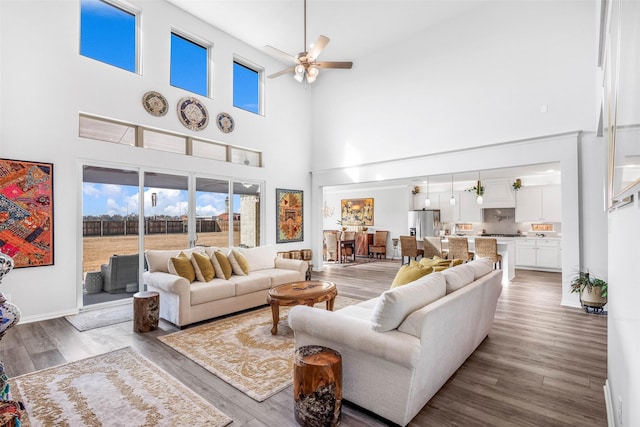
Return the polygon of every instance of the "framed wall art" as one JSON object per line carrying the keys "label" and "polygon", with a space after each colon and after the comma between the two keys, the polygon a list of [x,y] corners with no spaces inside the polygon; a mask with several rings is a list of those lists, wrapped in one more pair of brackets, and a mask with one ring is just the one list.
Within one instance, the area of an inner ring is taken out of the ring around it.
{"label": "framed wall art", "polygon": [[276,242],[281,243],[296,242],[303,241],[303,191],[297,190],[276,189],[276,199],[277,237]]}
{"label": "framed wall art", "polygon": [[341,199],[341,226],[374,226],[374,198],[361,198],[359,199]]}
{"label": "framed wall art", "polygon": [[53,236],[53,164],[36,162],[5,159],[0,159],[0,251],[12,257],[14,261],[15,268],[54,265]]}

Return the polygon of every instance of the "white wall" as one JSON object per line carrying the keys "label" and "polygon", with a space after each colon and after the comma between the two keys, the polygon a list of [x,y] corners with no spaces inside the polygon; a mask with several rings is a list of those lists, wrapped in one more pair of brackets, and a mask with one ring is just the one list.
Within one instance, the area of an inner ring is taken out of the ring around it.
{"label": "white wall", "polygon": [[[572,1],[485,2],[467,16],[457,16],[396,45],[384,47],[370,56],[355,62],[352,71],[341,73],[326,73],[313,89],[312,100],[313,120],[314,168],[319,170],[460,149],[576,130],[594,130],[597,123],[594,111],[596,50],[595,9],[591,2]],[[548,105],[548,113],[539,112],[542,105]]]}
{"label": "white wall", "polygon": [[323,230],[340,229],[336,221],[340,219],[341,199],[364,198],[374,198],[374,225],[369,228],[368,232],[372,233],[376,230],[389,231],[387,246],[387,257],[391,258],[393,254],[393,248],[390,238],[397,237],[401,234],[406,235],[408,225],[407,212],[409,208],[409,197],[410,193],[405,185],[386,185],[380,182],[379,185],[374,184],[364,189],[346,189],[338,187],[330,188],[325,191],[325,200],[328,206],[335,208],[333,216],[323,218]]}
{"label": "white wall", "polygon": [[640,367],[638,363],[640,359],[640,314],[636,300],[640,286],[640,266],[638,262],[638,251],[636,245],[640,238],[640,203],[638,199],[640,193],[636,193],[634,203],[618,209],[609,215],[609,239],[608,243],[609,259],[608,284],[609,282],[608,307],[608,379],[616,426],[635,426],[640,422]]}
{"label": "white wall", "polygon": [[[3,0],[0,4],[1,74],[0,129],[0,157],[54,163],[54,232],[55,266],[16,269],[2,281],[2,289],[22,311],[23,322],[70,313],[76,311],[81,275],[81,189],[80,166],[84,161],[214,176],[221,176],[265,181],[263,243],[275,243],[275,188],[309,189],[310,152],[308,131],[310,124],[309,92],[289,78],[269,80],[265,83],[265,116],[260,116],[232,107],[232,61],[235,54],[266,67],[266,75],[282,66],[255,49],[251,48],[163,1],[137,0],[129,1],[142,12],[142,75],[133,74],[79,55],[80,0],[27,1]],[[82,139],[78,137],[78,112],[89,113],[264,151],[264,168],[247,167],[168,153]],[[174,108],[180,98],[193,95],[168,85],[170,33],[172,27],[187,31],[213,43],[213,98],[198,97],[206,106],[212,119],[204,131],[192,132],[180,125]],[[147,114],[141,104],[141,95],[150,90],[158,90],[168,99],[171,109],[166,116],[158,118]],[[223,135],[212,120],[221,111],[229,112],[235,119],[236,127],[233,133]],[[283,245],[283,249],[310,246],[310,232],[307,224],[304,243]],[[305,191],[305,205],[309,206],[309,191]]]}

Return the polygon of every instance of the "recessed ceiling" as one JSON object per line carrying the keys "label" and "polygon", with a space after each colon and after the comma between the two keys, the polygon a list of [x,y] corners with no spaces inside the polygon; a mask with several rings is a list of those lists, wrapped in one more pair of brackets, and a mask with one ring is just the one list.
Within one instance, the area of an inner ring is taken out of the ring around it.
{"label": "recessed ceiling", "polygon": [[[307,40],[310,44],[323,34],[332,40],[320,56],[334,60],[353,60],[370,54],[379,48],[397,44],[457,14],[467,13],[487,0],[382,0],[378,1],[354,0],[307,0]],[[245,43],[265,52],[264,46],[269,45],[293,54],[303,51],[303,36],[304,0],[166,0],[169,2]]]}

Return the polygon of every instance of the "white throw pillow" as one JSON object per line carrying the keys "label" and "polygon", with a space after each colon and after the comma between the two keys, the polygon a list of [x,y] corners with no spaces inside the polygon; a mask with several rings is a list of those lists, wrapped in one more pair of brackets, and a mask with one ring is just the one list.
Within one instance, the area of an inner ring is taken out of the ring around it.
{"label": "white throw pillow", "polygon": [[252,248],[238,248],[238,250],[247,260],[250,266],[250,271],[252,271],[275,268],[275,260],[277,253],[275,246],[271,245],[265,245]]}
{"label": "white throw pillow", "polygon": [[466,264],[473,268],[474,272],[474,281],[485,275],[489,273],[493,270],[493,261],[487,257],[474,260]]}
{"label": "white throw pillow", "polygon": [[474,268],[466,264],[462,264],[455,267],[450,268],[443,271],[442,272],[446,280],[446,293],[448,294],[452,292],[465,286],[475,280]]}
{"label": "white throw pillow", "polygon": [[408,284],[385,291],[378,299],[376,304],[372,312],[370,320],[372,329],[379,332],[389,331],[397,328],[409,314],[422,307],[440,298],[446,294],[446,282],[444,276],[439,273],[433,273]]}

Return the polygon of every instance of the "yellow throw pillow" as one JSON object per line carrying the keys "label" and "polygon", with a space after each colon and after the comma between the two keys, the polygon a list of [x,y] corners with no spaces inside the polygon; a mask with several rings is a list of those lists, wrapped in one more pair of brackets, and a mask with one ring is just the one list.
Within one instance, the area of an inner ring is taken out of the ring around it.
{"label": "yellow throw pillow", "polygon": [[421,258],[419,262],[421,264],[424,266],[429,267],[449,267],[451,264],[451,260],[440,258],[436,256],[432,257],[434,258]]}
{"label": "yellow throw pillow", "polygon": [[230,263],[227,257],[224,253],[220,251],[216,251],[214,254],[218,263],[219,264],[223,274],[224,279],[228,279],[231,277],[232,273],[232,268]]}
{"label": "yellow throw pillow", "polygon": [[404,265],[400,268],[393,281],[390,288],[392,289],[398,286],[404,285],[414,281],[432,272],[433,268],[422,265],[418,262],[412,261],[408,265]]}
{"label": "yellow throw pillow", "polygon": [[452,267],[463,264],[464,262],[464,260],[460,259],[453,259],[451,263],[451,267]]}
{"label": "yellow throw pillow", "polygon": [[246,257],[238,251],[236,250],[232,250],[233,255],[236,261],[245,275],[248,275],[250,271],[250,266],[248,261]]}
{"label": "yellow throw pillow", "polygon": [[231,248],[228,252],[227,257],[232,269],[232,274],[243,276],[247,275],[247,272],[242,268],[240,264],[236,258],[237,257],[235,256],[240,254],[236,251],[232,249]]}
{"label": "yellow throw pillow", "polygon": [[212,280],[215,276],[215,272],[212,264],[209,257],[204,254],[197,253],[193,253],[191,260],[197,280],[203,282],[208,282]]}
{"label": "yellow throw pillow", "polygon": [[168,262],[168,269],[171,274],[175,274],[187,279],[191,284],[195,279],[195,272],[192,264],[190,259],[184,252],[180,252],[180,254],[176,257],[171,257]]}

